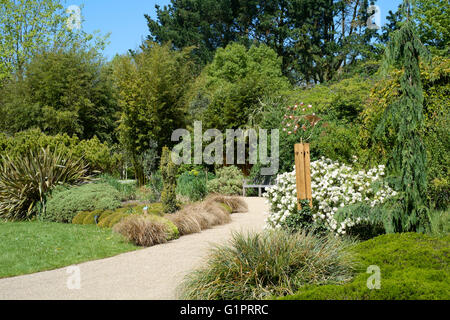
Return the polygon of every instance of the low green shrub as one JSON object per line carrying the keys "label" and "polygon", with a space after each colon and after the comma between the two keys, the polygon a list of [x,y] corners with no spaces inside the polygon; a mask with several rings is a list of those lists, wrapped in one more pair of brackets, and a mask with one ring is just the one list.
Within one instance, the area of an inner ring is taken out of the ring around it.
{"label": "low green shrub", "polygon": [[212,173],[208,173],[208,174],[203,171],[192,169],[194,170],[184,172],[177,178],[177,184],[176,193],[188,197],[191,202],[199,201],[205,198],[208,192],[207,187],[207,181],[208,181],[214,178],[214,176]]}
{"label": "low green shrub", "polygon": [[[415,300],[450,299],[450,276],[449,263],[450,245],[449,247],[450,236],[440,237],[432,237],[427,235],[415,233],[407,233],[403,234],[388,234],[357,244],[351,251],[357,260],[357,274],[351,282],[341,285],[332,284],[323,286],[312,285],[303,287],[294,295],[284,298],[294,300]],[[367,285],[368,279],[371,275],[367,273],[368,266],[379,266],[381,273],[381,289],[370,290]]]}
{"label": "low green shrub", "polygon": [[352,257],[348,250],[350,243],[340,238],[334,237],[318,237],[310,233],[297,233],[293,234],[279,230],[260,234],[256,233],[244,234],[235,232],[229,245],[219,246],[213,249],[205,266],[188,275],[181,287],[181,297],[185,299],[203,300],[229,300],[262,299],[277,295],[291,294],[306,284],[317,284],[342,283],[351,280],[353,266]]}
{"label": "low green shrub", "polygon": [[241,195],[243,186],[243,181],[244,177],[241,171],[237,167],[233,166],[219,168],[216,173],[216,178],[211,180],[207,182],[207,189],[209,193],[214,193],[226,195]]}
{"label": "low green shrub", "polygon": [[138,200],[144,202],[154,203],[159,201],[160,195],[159,193],[154,191],[151,187],[142,187],[136,190],[136,200]]}
{"label": "low green shrub", "polygon": [[121,205],[119,192],[108,184],[98,183],[93,184],[86,184],[81,186],[73,187],[67,190],[59,192],[55,192],[50,198],[47,203],[46,212],[42,214],[42,219],[45,221],[66,223],[71,221],[78,212],[83,211],[106,210],[113,210],[119,207]]}

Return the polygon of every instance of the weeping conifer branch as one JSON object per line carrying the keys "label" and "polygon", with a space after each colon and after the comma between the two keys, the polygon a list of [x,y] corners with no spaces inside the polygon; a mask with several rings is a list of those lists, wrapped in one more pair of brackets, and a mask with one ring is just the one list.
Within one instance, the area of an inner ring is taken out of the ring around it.
{"label": "weeping conifer branch", "polygon": [[411,18],[411,12],[412,0],[405,0],[402,7],[405,12],[406,19],[399,30],[393,33],[391,41],[386,48],[384,66],[386,71],[388,67],[395,67],[404,71],[400,81],[400,87],[399,98],[386,108],[383,118],[375,133],[375,137],[380,137],[390,130],[395,133],[396,138],[391,155],[388,161],[388,169],[390,176],[395,178],[395,186],[401,195],[392,212],[393,225],[396,232],[421,231],[427,222],[427,210],[425,204],[425,196],[427,181],[426,152],[421,134],[424,127],[423,104],[424,100],[422,83],[420,75],[420,60],[430,61],[430,54],[416,35],[414,23]]}

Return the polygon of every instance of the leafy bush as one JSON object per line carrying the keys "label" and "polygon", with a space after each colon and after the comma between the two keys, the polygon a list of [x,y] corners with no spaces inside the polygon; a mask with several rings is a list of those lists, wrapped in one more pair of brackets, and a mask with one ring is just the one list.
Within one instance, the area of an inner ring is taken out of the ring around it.
{"label": "leafy bush", "polygon": [[[354,204],[360,202],[366,202],[372,207],[383,203],[389,198],[396,195],[394,191],[382,183],[382,178],[385,174],[383,166],[379,166],[367,171],[361,170],[357,172],[352,167],[327,159],[323,159],[311,162],[311,181],[313,204],[313,222],[316,227],[322,227],[341,235],[346,233],[347,227],[351,227],[355,222],[351,215],[342,221],[337,221],[335,216],[339,209],[347,205]],[[291,215],[297,213],[297,196],[295,175],[295,171],[277,176],[277,185],[268,189],[265,195],[268,199],[270,204],[270,215],[267,221],[269,227],[274,228],[278,227]]]}
{"label": "leafy bush", "polygon": [[195,169],[188,172],[184,172],[177,178],[177,184],[176,193],[188,197],[190,201],[194,201],[193,202],[202,200],[208,194],[207,187],[207,180],[213,179],[214,175],[209,173],[207,177],[205,172],[196,170]]}
{"label": "leafy bush", "polygon": [[90,172],[96,171],[105,172],[116,172],[120,161],[119,154],[114,153],[108,145],[99,141],[96,137],[89,140],[81,140],[75,135],[71,136],[64,134],[58,134],[54,136],[50,136],[45,134],[38,129],[30,129],[30,130],[19,132],[12,136],[8,137],[4,143],[3,152],[0,147],[0,154],[6,154],[10,156],[17,157],[26,155],[30,150],[37,151],[42,148],[49,148],[51,152],[61,153],[65,157],[70,157],[77,161],[81,159],[88,164],[88,168]]}
{"label": "leafy bush", "polygon": [[163,222],[159,221],[151,220],[144,216],[138,215],[131,215],[125,219],[121,222],[114,226],[113,230],[118,233],[122,235],[135,244],[141,246],[149,247],[158,244],[167,242],[167,232],[168,234],[167,226]]}
{"label": "leafy bush", "polygon": [[99,182],[103,183],[108,184],[117,190],[121,195],[121,200],[124,201],[131,200],[136,198],[136,188],[135,184],[127,183],[121,183],[119,180],[108,174],[104,174],[99,177]]}
{"label": "leafy bush", "polygon": [[[436,299],[443,300],[450,300],[450,275],[448,271],[449,255],[450,251],[449,246],[450,237],[438,238],[416,233],[407,233],[405,234],[393,234],[383,235],[357,245],[350,250],[355,254],[358,267],[356,277],[350,282],[343,285],[336,285],[332,284],[323,286],[312,285],[303,287],[294,295],[286,298],[294,300],[415,300],[432,300]],[[381,288],[377,290],[369,290],[367,286],[368,277],[367,268],[372,265],[379,266],[381,273]]]}
{"label": "leafy bush", "polygon": [[45,204],[47,195],[55,186],[63,184],[76,184],[88,180],[87,172],[87,168],[81,160],[75,160],[69,156],[65,156],[60,152],[53,152],[49,148],[36,151],[31,150],[21,156],[2,156],[0,160],[0,217],[9,220],[22,220],[32,218],[36,215],[38,203],[44,206],[43,210],[45,211]]}
{"label": "leafy bush", "polygon": [[209,193],[214,193],[226,195],[238,195],[242,193],[243,181],[244,177],[241,171],[237,167],[233,166],[218,168],[216,174],[216,178],[211,180],[207,182],[207,188]]}
{"label": "leafy bush", "polygon": [[297,233],[293,234],[278,230],[266,232],[261,234],[253,233],[247,234],[235,233],[229,245],[216,247],[211,253],[206,266],[195,271],[188,276],[182,286],[182,299],[226,300],[262,299],[277,295],[291,294],[306,284],[342,283],[351,279],[353,265],[351,256],[347,250],[349,243],[335,237],[320,238],[308,233]]}
{"label": "leafy bush", "polygon": [[312,226],[314,221],[313,219],[313,215],[309,200],[300,200],[301,208],[302,209],[290,215],[281,223],[281,227],[294,233],[304,230],[308,230]]}
{"label": "leafy bush", "polygon": [[144,202],[155,203],[159,201],[160,199],[160,195],[159,193],[155,193],[153,189],[149,187],[144,186],[137,189],[136,194],[136,200],[138,200]]}
{"label": "leafy bush", "polygon": [[44,221],[63,222],[71,222],[76,214],[81,211],[108,210],[114,210],[120,206],[120,193],[108,184],[100,183],[95,183],[74,187],[64,191],[54,193],[47,202],[47,209],[45,213],[43,213],[42,218]]}
{"label": "leafy bush", "polygon": [[172,213],[176,211],[179,207],[176,198],[176,182],[177,167],[175,163],[171,159],[171,152],[166,146],[162,152],[160,168],[163,182],[163,190],[161,194],[161,201],[163,205],[165,213]]}

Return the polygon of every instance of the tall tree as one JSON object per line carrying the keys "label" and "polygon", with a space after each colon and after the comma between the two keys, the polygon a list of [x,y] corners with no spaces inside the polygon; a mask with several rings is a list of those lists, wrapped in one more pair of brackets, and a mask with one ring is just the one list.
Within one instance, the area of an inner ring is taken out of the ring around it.
{"label": "tall tree", "polygon": [[185,127],[186,105],[184,98],[192,77],[192,64],[190,60],[190,49],[186,49],[179,52],[172,51],[169,44],[161,46],[155,43],[147,42],[140,51],[132,55],[119,56],[113,61],[114,69],[114,77],[118,92],[121,109],[121,118],[119,128],[121,140],[129,155],[135,169],[138,181],[141,185],[145,183],[145,179],[142,156],[151,146],[153,142],[157,142],[159,155],[163,146],[172,146],[171,138],[172,132],[176,129]]}
{"label": "tall tree", "polygon": [[450,6],[448,0],[418,0],[414,9],[414,16],[418,24],[417,28],[421,39],[424,44],[429,46],[433,49],[433,53],[436,53],[450,55]]}
{"label": "tall tree", "polygon": [[92,39],[96,40],[94,45],[100,47],[104,46],[106,38],[96,37],[81,30],[71,30],[66,23],[69,17],[59,0],[0,0],[0,80],[14,72],[18,77],[23,77],[24,67],[35,53],[44,48],[47,49],[56,45],[66,45],[74,41],[78,43],[82,42],[86,43]]}
{"label": "tall tree", "polygon": [[0,125],[0,130],[11,134],[20,131],[37,127],[47,134],[54,135],[60,133],[74,134],[83,139],[89,139],[96,136],[102,141],[112,142],[115,138],[113,133],[117,119],[118,106],[114,96],[113,86],[110,77],[111,71],[98,52],[92,49],[87,51],[84,46],[78,47],[73,46],[69,48],[60,48],[35,54],[31,61],[24,64],[24,78],[10,78],[0,90],[0,111],[4,120]]}
{"label": "tall tree", "polygon": [[210,62],[217,48],[224,47],[230,42],[238,41],[249,47],[255,42],[266,44],[282,57],[282,65],[284,74],[294,81],[313,82],[324,82],[331,79],[342,65],[354,62],[368,52],[367,47],[376,30],[368,30],[366,23],[369,16],[367,12],[368,0],[270,0],[266,1],[250,0],[246,1],[232,0],[172,0],[171,6],[157,7],[157,19],[153,20],[146,15],[150,32],[149,39],[162,43],[171,41],[177,50],[186,46],[197,46],[195,53],[205,63]]}
{"label": "tall tree", "polygon": [[247,50],[245,46],[235,43],[228,45],[225,49],[219,48],[212,62],[203,71],[191,93],[190,106],[196,108],[193,115],[195,119],[202,119],[205,127],[222,130],[234,128],[239,128],[248,124],[250,115],[255,112],[256,107],[260,105],[260,100],[269,95],[276,95],[291,88],[287,78],[282,75],[281,60],[274,51],[266,45],[254,46]]}
{"label": "tall tree", "polygon": [[390,10],[386,18],[387,22],[383,27],[382,25],[382,32],[376,37],[378,37],[380,42],[384,44],[388,44],[391,39],[390,37],[392,33],[400,28],[400,24],[403,19],[404,19],[403,15],[402,4],[400,4],[397,10],[397,11],[394,12]]}
{"label": "tall tree", "polygon": [[397,178],[396,187],[400,192],[399,206],[393,210],[393,221],[396,232],[421,231],[426,220],[425,198],[427,182],[426,151],[423,143],[422,134],[424,124],[423,107],[424,97],[419,65],[421,57],[428,60],[430,56],[427,50],[418,37],[412,15],[413,0],[404,0],[403,8],[406,19],[402,24],[400,29],[392,34],[392,38],[386,49],[386,65],[392,65],[404,71],[400,81],[400,94],[398,99],[386,108],[384,117],[376,132],[378,136],[383,136],[386,130],[393,130],[396,135],[393,151],[388,161],[388,169],[390,174]]}

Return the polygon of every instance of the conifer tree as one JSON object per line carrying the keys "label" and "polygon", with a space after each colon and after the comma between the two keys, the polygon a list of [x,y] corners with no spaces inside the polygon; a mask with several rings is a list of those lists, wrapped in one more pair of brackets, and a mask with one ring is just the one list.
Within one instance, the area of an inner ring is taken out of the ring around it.
{"label": "conifer tree", "polygon": [[163,183],[163,189],[161,195],[161,200],[163,207],[165,213],[173,213],[179,209],[176,197],[176,190],[177,180],[176,176],[178,169],[177,165],[171,160],[171,151],[167,146],[162,149],[161,161],[160,166]]}
{"label": "conifer tree", "polygon": [[411,15],[414,0],[405,0],[402,6],[406,20],[402,23],[401,28],[393,33],[391,40],[387,47],[385,55],[385,67],[392,66],[398,68],[404,72],[400,80],[399,98],[387,108],[382,121],[377,129],[376,136],[382,136],[388,129],[396,134],[396,140],[390,157],[388,161],[388,172],[395,180],[396,189],[400,192],[399,200],[392,211],[393,226],[395,232],[422,231],[427,221],[427,210],[425,206],[425,195],[427,183],[427,175],[426,152],[421,134],[424,125],[423,106],[423,89],[420,74],[420,58],[429,61],[430,54],[418,38]]}

